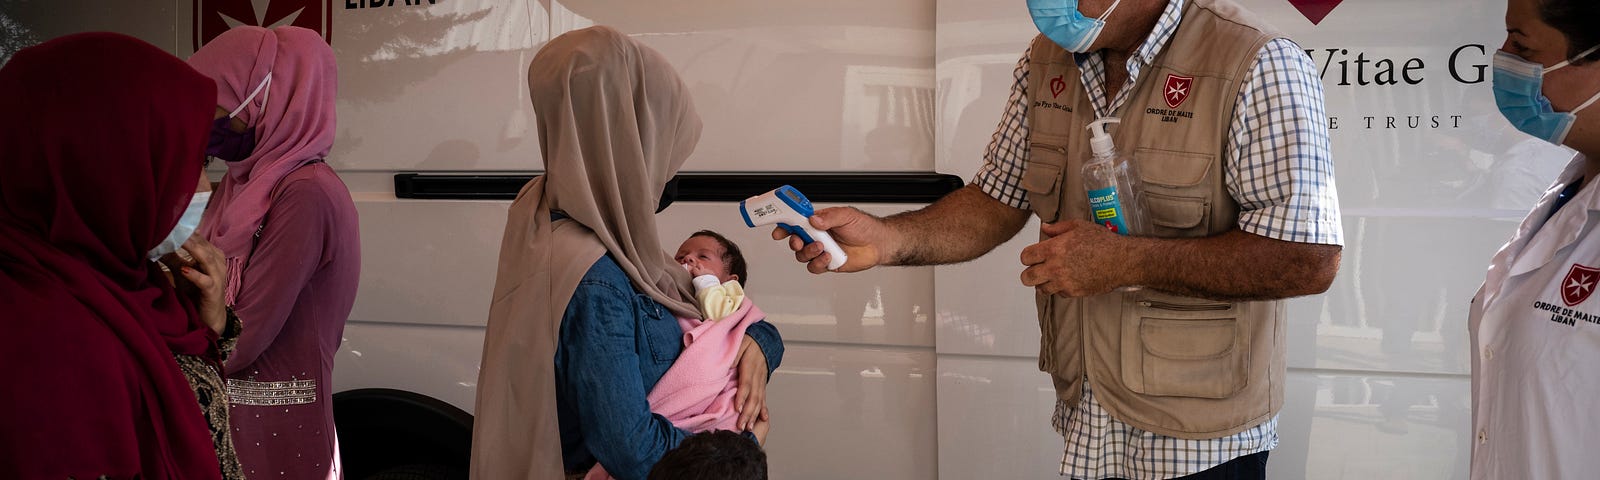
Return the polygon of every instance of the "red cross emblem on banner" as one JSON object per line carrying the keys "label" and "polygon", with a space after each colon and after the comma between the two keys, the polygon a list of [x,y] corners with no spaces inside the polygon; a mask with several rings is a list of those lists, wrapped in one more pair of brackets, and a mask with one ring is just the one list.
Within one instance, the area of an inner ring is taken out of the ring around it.
{"label": "red cross emblem on banner", "polygon": [[331,43],[331,18],[333,1],[325,0],[194,0],[193,39],[196,50],[225,31],[238,26],[249,25],[270,28],[288,25],[306,28],[315,31]]}

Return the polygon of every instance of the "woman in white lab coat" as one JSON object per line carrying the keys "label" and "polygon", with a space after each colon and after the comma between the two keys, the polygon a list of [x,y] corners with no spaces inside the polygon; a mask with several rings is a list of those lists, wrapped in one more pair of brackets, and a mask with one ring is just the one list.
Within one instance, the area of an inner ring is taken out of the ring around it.
{"label": "woman in white lab coat", "polygon": [[1493,259],[1484,283],[1473,302],[1469,324],[1473,345],[1473,432],[1472,479],[1536,478],[1541,479],[1593,478],[1600,470],[1600,422],[1593,416],[1600,407],[1600,295],[1592,295],[1600,279],[1600,186],[1600,108],[1587,109],[1600,98],[1600,28],[1600,4],[1591,0],[1508,0],[1506,42],[1494,58],[1494,93],[1499,110],[1523,133],[1577,150],[1577,154]]}

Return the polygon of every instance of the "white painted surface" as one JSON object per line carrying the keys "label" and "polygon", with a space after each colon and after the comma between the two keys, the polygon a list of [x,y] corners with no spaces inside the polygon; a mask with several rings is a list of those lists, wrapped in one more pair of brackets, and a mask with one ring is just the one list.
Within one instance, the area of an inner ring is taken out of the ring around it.
{"label": "white painted surface", "polygon": [[596,24],[613,25],[663,53],[679,71],[693,94],[706,127],[689,170],[831,171],[835,170],[931,170],[933,14],[932,0],[908,0],[745,5],[699,0],[680,1],[648,8],[644,4],[602,0],[527,2],[444,0],[433,6],[335,10],[335,49],[341,64],[340,135],[331,161],[341,170],[524,170],[541,168],[531,108],[526,93],[526,69],[538,46],[564,31]]}
{"label": "white painted surface", "polygon": [[938,437],[935,425],[935,356],[927,349],[882,348],[789,344],[783,365],[773,378],[768,390],[773,421],[768,446],[770,476],[776,480],[879,478],[914,480],[935,478]]}
{"label": "white painted surface", "polygon": [[362,230],[362,265],[358,299],[351,315],[352,321],[485,327],[509,202],[400,200],[376,194],[357,194],[356,202]]}
{"label": "white painted surface", "polygon": [[[1467,376],[1354,376],[1294,370],[1290,372],[1285,405],[1280,418],[1280,446],[1270,454],[1268,479],[1466,479],[1466,459],[1471,451]],[[1051,430],[1048,422],[1054,406],[1054,392],[1047,378],[1037,372],[1035,360],[941,355],[939,359],[939,465],[941,478],[1053,478],[1062,456],[1062,438]]]}
{"label": "white painted surface", "polygon": [[352,321],[344,328],[344,341],[335,358],[336,368],[334,382],[336,392],[367,388],[386,388],[414,392],[438,399],[469,412],[473,409],[483,335],[482,328],[374,323]]}
{"label": "white painted surface", "polygon": [[[389,177],[394,171],[527,171],[541,168],[524,82],[526,65],[540,44],[561,32],[598,23],[614,25],[666,54],[688,83],[707,128],[687,171],[936,171],[971,178],[1003,108],[1015,62],[1035,30],[1018,0],[919,0],[727,3],[698,0],[647,3],[610,0],[511,2],[440,0],[432,6],[334,10],[334,47],[340,63],[340,135],[330,160],[350,184],[362,218],[364,260],[361,290],[335,373],[339,389],[381,387],[414,390],[469,409],[506,202],[394,200]],[[1324,74],[1346,235],[1343,266],[1330,294],[1291,301],[1290,383],[1271,478],[1362,479],[1464,477],[1466,447],[1465,307],[1488,259],[1561,165],[1558,152],[1512,132],[1494,109],[1487,82],[1473,83],[1489,55],[1463,45],[1498,46],[1503,36],[1500,0],[1346,0],[1315,26],[1284,0],[1242,1],[1312,51]],[[813,277],[794,263],[786,249],[740,223],[731,204],[681,203],[662,215],[664,244],[670,249],[693,229],[715,228],[741,244],[752,263],[752,293],[792,345],[770,389],[775,420],[771,448],[774,478],[1054,478],[1062,440],[1049,430],[1050,390],[1033,357],[1039,342],[1031,291],[1018,285],[1018,252],[1035,238],[1036,225],[979,261],[953,266]],[[136,14],[126,6],[38,5],[0,1],[1,13],[42,34],[105,28],[132,33],[182,53],[189,26],[189,1]],[[1418,85],[1361,85],[1384,58],[1401,65],[1419,58]],[[874,213],[893,213],[909,205],[869,207]]]}

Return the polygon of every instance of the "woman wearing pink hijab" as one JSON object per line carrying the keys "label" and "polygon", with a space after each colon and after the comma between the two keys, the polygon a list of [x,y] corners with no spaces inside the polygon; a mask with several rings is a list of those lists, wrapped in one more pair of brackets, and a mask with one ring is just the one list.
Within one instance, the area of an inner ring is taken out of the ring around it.
{"label": "woman wearing pink hijab", "polygon": [[313,31],[296,27],[238,27],[220,35],[189,58],[190,65],[217,82],[217,115],[207,153],[226,162],[228,167],[198,231],[225,253],[231,276],[225,296],[244,326],[235,352],[225,365],[234,439],[246,476],[253,479],[339,479],[330,387],[333,362],[357,289],[359,269],[359,235],[356,211],[346,186],[325,162],[335,136],[336,67],[331,48]]}

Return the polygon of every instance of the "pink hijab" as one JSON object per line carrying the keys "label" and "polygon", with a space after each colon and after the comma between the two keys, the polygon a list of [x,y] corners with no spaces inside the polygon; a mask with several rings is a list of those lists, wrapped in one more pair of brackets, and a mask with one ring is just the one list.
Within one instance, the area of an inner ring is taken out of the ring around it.
{"label": "pink hijab", "polygon": [[270,30],[253,26],[241,26],[223,33],[189,57],[189,65],[217,82],[217,104],[232,111],[264,83],[268,84],[237,115],[254,131],[257,144],[251,155],[242,161],[228,163],[228,169],[198,230],[227,255],[230,279],[227,285],[227,303],[235,303],[242,273],[253,251],[255,235],[264,223],[276,185],[295,169],[326,157],[333,145],[335,130],[336,65],[331,47],[315,32],[305,28],[286,26]]}

